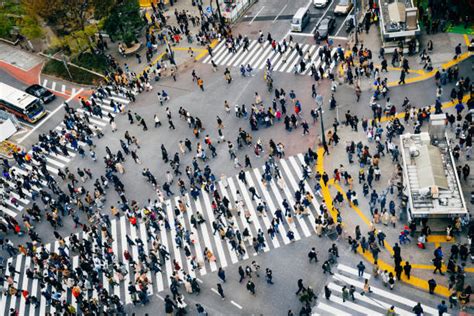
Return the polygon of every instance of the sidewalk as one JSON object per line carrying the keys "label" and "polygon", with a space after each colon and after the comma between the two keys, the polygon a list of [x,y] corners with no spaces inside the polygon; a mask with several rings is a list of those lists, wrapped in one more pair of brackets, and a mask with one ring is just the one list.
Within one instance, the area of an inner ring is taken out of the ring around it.
{"label": "sidewalk", "polygon": [[[105,53],[112,55],[121,66],[127,64],[131,72],[135,72],[136,74],[140,74],[144,71],[152,67],[166,56],[168,44],[158,44],[158,49],[154,53],[150,63],[146,62],[146,38],[143,30],[142,35],[138,40],[142,45],[138,53],[142,59],[140,64],[134,53],[124,58],[119,54],[118,49],[119,40],[113,43],[107,38],[108,49]],[[201,58],[207,52],[206,48],[198,44],[194,37],[200,30],[199,26],[193,27],[191,22],[189,22],[189,29],[194,39],[192,43],[188,43],[187,39],[183,35],[178,45],[170,43],[178,69],[180,65],[192,62]],[[172,6],[167,6],[168,10],[164,14],[167,19],[168,26],[179,27],[174,13],[176,9],[179,12],[186,11],[188,15],[200,17],[197,6],[192,6],[190,2],[179,1]],[[153,11],[148,5],[144,10],[146,10],[146,14],[149,19]],[[157,35],[161,32],[155,26],[154,34]],[[188,53],[190,47],[193,54]]]}
{"label": "sidewalk", "polygon": [[[429,72],[423,69],[423,64],[419,64],[419,53],[412,56],[405,55],[408,60],[410,68],[409,73],[406,77],[406,84],[428,79],[434,76],[437,70],[446,69],[455,65],[472,56],[468,51],[468,46],[470,39],[467,35],[448,33],[429,34],[427,37],[424,33],[420,38],[420,50],[422,51],[426,46],[429,39],[433,40],[433,51],[429,55],[432,61],[433,71]],[[378,57],[380,48],[382,44],[380,36],[380,32],[378,26],[372,26],[367,34],[363,31],[359,36],[359,42],[366,48],[370,49],[373,55],[372,59],[376,67],[380,68],[380,60]],[[385,58],[389,64],[388,73],[381,73],[380,76],[388,79],[389,87],[397,86],[400,77],[401,67],[391,67],[391,54],[386,54]],[[462,50],[463,54],[455,60],[453,59],[455,46],[462,43]],[[371,88],[373,80],[363,80],[361,86],[361,90],[366,90]]]}
{"label": "sidewalk", "polygon": [[[345,148],[346,143],[342,142],[335,146],[330,146],[330,156],[325,156],[324,163],[321,158],[317,169],[321,174],[324,170],[331,178],[334,169],[341,169],[341,163],[346,171],[347,170],[354,180],[353,186],[358,196],[359,206],[349,205],[345,193],[350,187],[342,182],[336,185],[332,179],[328,189],[322,189],[327,208],[332,210],[332,202],[338,190],[344,195],[345,200],[339,208],[342,217],[345,237],[354,236],[355,227],[359,224],[362,236],[366,236],[372,221],[372,217],[369,211],[369,199],[364,197],[362,190],[362,185],[358,183],[358,176],[360,168],[358,163],[349,164]],[[448,286],[448,277],[432,273],[434,268],[431,262],[433,250],[442,245],[445,255],[449,256],[450,247],[455,242],[466,243],[468,239],[465,235],[448,242],[445,237],[445,233],[435,232],[428,237],[425,250],[421,250],[416,246],[417,233],[410,244],[400,245],[402,249],[401,254],[403,261],[409,261],[412,266],[412,276],[410,280],[402,276],[402,281],[416,287],[427,290],[427,280],[434,278],[438,285],[436,293],[443,296],[449,295]],[[382,231],[387,235],[385,245],[381,249],[378,262],[381,269],[393,271],[392,246],[398,242],[398,237],[407,220],[404,214],[400,215],[399,208],[400,202],[396,195],[396,188],[394,194],[388,193],[386,206],[392,199],[396,204],[397,216],[401,216],[395,226],[385,226],[381,223],[375,224],[375,228]],[[379,165],[382,172],[381,180],[372,182],[378,194],[387,188],[388,181],[394,176],[395,166],[391,161],[390,157],[381,158]],[[365,145],[369,145],[371,154],[376,152],[374,142],[369,143],[361,128],[358,132],[353,132],[350,127],[340,125],[337,132],[341,140],[348,139],[352,140],[356,143],[360,141]],[[471,284],[474,280],[474,266],[467,260],[465,270],[467,274],[465,284]],[[358,253],[372,264],[374,259],[368,250],[363,254],[359,246]],[[398,145],[399,141],[395,136],[394,143]],[[408,132],[412,131],[411,127],[406,126]],[[323,150],[318,152],[322,158]],[[460,165],[465,163],[461,160]],[[332,216],[336,216],[335,211]]]}

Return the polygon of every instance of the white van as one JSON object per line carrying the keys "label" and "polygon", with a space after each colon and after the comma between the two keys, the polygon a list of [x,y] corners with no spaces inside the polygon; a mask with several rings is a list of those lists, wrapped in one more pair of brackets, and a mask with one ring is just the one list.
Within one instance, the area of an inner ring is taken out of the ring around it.
{"label": "white van", "polygon": [[291,21],[291,31],[298,32],[302,32],[305,26],[309,23],[310,19],[309,8],[299,8],[298,10],[293,17]]}

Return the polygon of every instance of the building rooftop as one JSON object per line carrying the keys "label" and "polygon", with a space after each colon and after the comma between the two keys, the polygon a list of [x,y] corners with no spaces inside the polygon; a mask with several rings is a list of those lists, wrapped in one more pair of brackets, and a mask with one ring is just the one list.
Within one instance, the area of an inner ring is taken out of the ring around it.
{"label": "building rooftop", "polygon": [[[392,38],[412,36],[417,35],[420,31],[420,30],[416,16],[416,8],[414,5],[412,0],[378,0],[380,11],[380,24],[383,36]],[[413,16],[414,13],[414,19],[407,19],[407,15]]]}
{"label": "building rooftop", "polygon": [[431,138],[428,132],[417,134],[405,134],[400,136],[401,144],[401,151],[403,160],[404,182],[409,201],[410,212],[412,217],[446,217],[463,216],[468,214],[458,176],[456,172],[454,159],[449,148],[449,141],[446,136],[437,138],[435,143]]}

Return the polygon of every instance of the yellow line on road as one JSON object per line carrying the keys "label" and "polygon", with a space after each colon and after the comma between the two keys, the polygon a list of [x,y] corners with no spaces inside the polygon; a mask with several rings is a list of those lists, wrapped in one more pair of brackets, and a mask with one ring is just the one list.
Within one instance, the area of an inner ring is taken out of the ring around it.
{"label": "yellow line on road", "polygon": [[[332,198],[328,186],[324,185],[322,179],[320,183],[322,188],[323,201],[326,205],[335,222],[336,221],[337,215],[332,203]],[[428,284],[426,280],[413,276],[408,280],[403,274],[400,280],[409,284],[426,291],[428,290]],[[324,149],[320,147],[317,149],[318,157],[316,165],[316,169],[321,175],[325,172],[324,165],[324,156],[323,158]],[[435,293],[442,296],[448,297],[450,293],[448,288],[439,284],[435,289]],[[380,259],[377,262],[380,268],[380,269],[389,271],[390,272],[394,272],[394,267]],[[369,250],[364,253],[359,245],[358,253],[362,255],[366,260],[373,264],[374,260],[372,255]],[[351,203],[351,206],[362,219],[366,224],[368,220],[362,212],[357,207],[357,211]],[[386,247],[389,243],[385,243]],[[342,190],[342,189],[339,185],[339,189]],[[338,185],[336,184],[336,190]]]}
{"label": "yellow line on road", "polygon": [[[201,59],[207,55],[208,53],[209,52],[205,49],[201,49],[203,50],[200,54],[196,56],[195,60],[197,61]],[[215,48],[217,45],[219,41],[216,39],[215,39],[211,42],[210,46],[211,48]]]}
{"label": "yellow line on road", "polygon": [[[419,70],[413,70],[408,72],[415,72],[421,74],[418,76],[412,77],[405,80],[406,84],[418,82],[434,77],[436,73],[437,69],[435,69],[430,72],[421,71]],[[444,69],[450,68],[451,67],[469,58],[473,54],[470,52],[466,52],[462,54],[456,59],[453,59],[441,65],[439,68]],[[389,87],[399,86],[398,81],[388,82]]]}
{"label": "yellow line on road", "polygon": [[[396,114],[394,115],[396,116],[383,116],[380,121],[382,123],[388,121],[390,121],[396,118],[400,119],[404,118],[405,114],[405,112],[400,112]],[[449,101],[442,103],[442,109],[446,109],[455,106],[457,103],[457,99],[454,101]],[[468,94],[463,97],[462,102],[465,103],[470,99],[470,95]],[[434,109],[434,105],[431,105],[430,108],[430,112],[432,112],[436,109]]]}
{"label": "yellow line on road", "polygon": [[470,42],[469,38],[467,34],[465,34],[463,35],[465,42],[466,46],[470,47],[468,46],[470,46]]}

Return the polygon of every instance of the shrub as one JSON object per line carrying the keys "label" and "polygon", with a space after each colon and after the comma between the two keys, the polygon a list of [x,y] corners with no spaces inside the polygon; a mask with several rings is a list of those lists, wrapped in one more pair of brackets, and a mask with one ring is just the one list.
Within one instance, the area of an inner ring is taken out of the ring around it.
{"label": "shrub", "polygon": [[43,73],[49,75],[55,76],[66,80],[81,84],[85,84],[94,85],[98,84],[103,78],[100,77],[92,73],[88,72],[76,67],[69,65],[68,67],[72,77],[72,79],[70,78],[68,73],[63,63],[56,60],[50,59],[45,65],[43,69]]}

